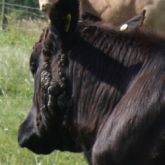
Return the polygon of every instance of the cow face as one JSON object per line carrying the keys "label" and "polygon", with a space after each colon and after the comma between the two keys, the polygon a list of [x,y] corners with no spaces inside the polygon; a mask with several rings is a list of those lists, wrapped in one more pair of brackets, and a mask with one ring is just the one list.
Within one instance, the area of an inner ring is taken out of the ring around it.
{"label": "cow face", "polygon": [[59,0],[39,0],[39,6],[41,11],[48,13],[52,5],[58,1]]}
{"label": "cow face", "polygon": [[22,147],[26,147],[33,151],[37,153],[48,153],[52,151],[56,145],[55,145],[53,140],[56,140],[57,144],[61,144],[60,143],[58,139],[56,135],[55,139],[53,134],[52,136],[51,129],[53,133],[54,132],[53,130],[53,126],[49,126],[52,127],[52,129],[48,128],[49,123],[47,121],[48,114],[44,112],[44,99],[43,97],[44,93],[46,94],[41,87],[40,75],[42,71],[43,59],[43,55],[42,53],[44,45],[44,41],[45,41],[48,34],[48,29],[45,29],[42,34],[38,43],[36,43],[33,49],[33,51],[30,58],[30,66],[31,72],[35,81],[35,88],[34,86],[35,92],[34,90],[33,104],[32,109],[27,118],[21,126],[19,132],[19,142]]}
{"label": "cow face", "polygon": [[[43,55],[41,54],[36,57],[34,52],[33,54],[32,52],[31,61],[31,66],[32,70],[31,70],[34,77],[35,82],[34,85],[34,92],[32,109],[27,118],[23,123],[20,128],[19,133],[19,142],[22,147],[26,147],[33,151],[37,153],[41,153],[45,154],[51,152],[55,148],[59,149],[60,147],[62,150],[62,142],[61,140],[63,135],[61,135],[62,128],[61,127],[61,121],[62,123],[61,115],[56,111],[53,108],[51,109],[48,108],[48,99],[49,95],[48,90],[48,85],[50,82],[50,75],[46,70],[44,67],[44,62]],[[41,45],[36,45],[39,46]]]}
{"label": "cow face", "polygon": [[[42,5],[45,4],[53,4],[49,15],[51,22],[49,29],[41,40],[36,46],[34,50],[30,59],[30,66],[34,79],[34,90],[33,103],[31,111],[26,119],[20,127],[19,131],[19,135],[18,139],[20,146],[25,147],[36,153],[48,154],[55,149],[62,150],[74,151],[75,152],[79,151],[79,147],[73,141],[72,136],[71,138],[72,123],[68,121],[68,117],[66,120],[66,113],[70,109],[70,95],[68,91],[65,86],[65,79],[64,74],[66,69],[64,66],[64,56],[63,49],[60,45],[66,45],[61,43],[62,41],[64,44],[63,36],[72,36],[68,34],[72,34],[78,19],[78,0],[73,0],[73,2],[64,0],[54,1],[40,1]],[[70,124],[66,128],[66,123]]]}
{"label": "cow face", "polygon": [[[62,150],[60,151],[67,150],[76,152],[79,151],[79,147],[73,142],[69,129],[73,125],[70,123],[66,130],[66,126],[65,113],[70,108],[68,105],[70,98],[67,94],[67,90],[63,87],[64,83],[62,78],[59,74],[59,69],[65,69],[60,67],[64,64],[59,65],[59,60],[63,60],[64,58],[57,47],[55,39],[51,34],[46,31],[46,38],[41,38],[46,42],[40,41],[34,48],[30,60],[30,66],[32,74],[34,78],[34,92],[32,109],[27,118],[20,127],[19,132],[19,142],[20,146],[25,147],[36,153],[48,154],[55,149]],[[62,56],[62,59],[58,58]],[[51,60],[52,64],[50,62]]]}

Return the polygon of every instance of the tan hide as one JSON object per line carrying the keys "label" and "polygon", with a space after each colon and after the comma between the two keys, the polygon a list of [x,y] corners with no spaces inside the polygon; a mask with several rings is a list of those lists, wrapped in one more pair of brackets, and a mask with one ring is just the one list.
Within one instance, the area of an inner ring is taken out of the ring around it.
{"label": "tan hide", "polygon": [[164,33],[165,35],[165,0],[80,0],[82,4],[82,8],[83,12],[89,12],[98,16],[106,22],[110,22],[112,25],[117,26],[129,19],[139,14],[145,9],[146,9],[146,17],[144,27],[146,29]]}

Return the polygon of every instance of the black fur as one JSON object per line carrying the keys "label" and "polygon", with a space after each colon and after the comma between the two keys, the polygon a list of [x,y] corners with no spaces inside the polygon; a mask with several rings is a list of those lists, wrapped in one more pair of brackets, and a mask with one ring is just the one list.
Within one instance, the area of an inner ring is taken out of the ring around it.
{"label": "black fur", "polygon": [[[62,16],[69,12],[69,6],[55,4],[56,12],[53,11],[51,17],[51,24],[48,35],[44,41],[43,49],[49,50],[37,56],[39,63],[35,72],[35,88],[32,111],[26,120],[21,126],[19,134],[19,141],[21,145],[37,153],[48,153],[56,149],[77,152],[84,151],[90,165],[164,165],[165,161],[165,77],[165,39],[149,33],[137,31],[133,31],[124,33],[110,28],[99,23],[95,24],[89,21],[81,22],[77,24],[78,18],[68,33],[62,30],[63,26],[62,24],[57,25],[55,21],[57,15]],[[67,60],[63,68],[65,72],[66,84],[65,88],[60,88],[55,84],[60,77],[58,71],[60,67],[59,62],[59,54],[64,54]],[[53,88],[50,93],[47,88],[43,90],[41,84],[41,78],[44,71],[51,76],[48,86]],[[50,95],[53,107],[44,109],[43,106],[47,107]],[[65,0],[58,3],[69,3]],[[74,10],[77,11],[77,0]],[[61,17],[58,17],[58,22],[60,22]],[[39,120],[39,125],[36,125],[37,120]],[[62,10],[68,6],[68,10]]]}

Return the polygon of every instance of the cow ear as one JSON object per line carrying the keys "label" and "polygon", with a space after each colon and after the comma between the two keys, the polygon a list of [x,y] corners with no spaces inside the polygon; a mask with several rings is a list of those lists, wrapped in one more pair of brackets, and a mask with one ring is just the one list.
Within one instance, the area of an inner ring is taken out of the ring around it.
{"label": "cow ear", "polygon": [[78,0],[57,0],[56,3],[53,4],[50,10],[49,16],[51,24],[51,26],[62,39],[68,35],[69,33],[69,36],[74,33],[77,26],[78,21],[79,17],[79,5]]}
{"label": "cow ear", "polygon": [[143,12],[141,14],[134,17],[124,23],[120,26],[118,27],[120,30],[121,31],[126,31],[137,30],[138,29],[144,24],[145,16],[146,11],[144,9]]}

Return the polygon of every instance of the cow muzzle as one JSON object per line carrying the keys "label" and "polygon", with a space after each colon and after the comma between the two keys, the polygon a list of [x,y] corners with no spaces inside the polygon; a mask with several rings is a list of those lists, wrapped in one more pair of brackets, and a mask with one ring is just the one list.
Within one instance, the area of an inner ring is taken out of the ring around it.
{"label": "cow muzzle", "polygon": [[52,145],[48,144],[48,140],[42,135],[40,135],[40,134],[34,123],[34,120],[31,114],[29,114],[28,118],[24,121],[20,127],[18,134],[18,142],[20,146],[24,148],[24,147],[27,148],[33,152],[39,154],[48,154],[53,151]]}

